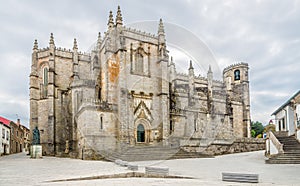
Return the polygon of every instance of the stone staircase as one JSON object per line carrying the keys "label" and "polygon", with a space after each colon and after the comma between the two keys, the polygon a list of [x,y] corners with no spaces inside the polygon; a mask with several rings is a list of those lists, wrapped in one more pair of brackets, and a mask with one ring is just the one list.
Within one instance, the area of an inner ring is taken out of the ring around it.
{"label": "stone staircase", "polygon": [[159,160],[175,159],[194,158],[211,158],[212,156],[207,155],[200,153],[192,152],[188,152],[184,151],[178,147],[153,146],[135,146],[133,147],[129,147],[120,151],[109,151],[111,152],[106,151],[104,156],[106,160],[113,161],[119,159],[130,162],[135,161],[140,161]]}
{"label": "stone staircase", "polygon": [[266,163],[271,164],[300,164],[300,144],[296,139],[294,136],[276,136],[280,143],[284,145],[283,146],[284,153],[278,154],[266,160]]}

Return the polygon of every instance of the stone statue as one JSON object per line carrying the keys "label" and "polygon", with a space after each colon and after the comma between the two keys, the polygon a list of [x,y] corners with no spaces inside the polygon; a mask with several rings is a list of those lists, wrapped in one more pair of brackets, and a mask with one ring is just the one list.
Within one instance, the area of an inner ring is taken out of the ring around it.
{"label": "stone statue", "polygon": [[39,145],[40,143],[40,135],[38,127],[36,126],[34,130],[33,131],[33,138],[32,145]]}

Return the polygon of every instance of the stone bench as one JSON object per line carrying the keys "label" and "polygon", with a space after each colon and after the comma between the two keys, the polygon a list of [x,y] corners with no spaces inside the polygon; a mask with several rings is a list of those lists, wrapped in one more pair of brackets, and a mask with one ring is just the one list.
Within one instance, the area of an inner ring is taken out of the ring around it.
{"label": "stone bench", "polygon": [[129,170],[136,171],[138,170],[138,165],[131,164],[127,164],[129,165],[127,166]]}
{"label": "stone bench", "polygon": [[145,167],[145,171],[146,175],[155,175],[164,176],[168,176],[169,174],[169,168],[159,167]]}
{"label": "stone bench", "polygon": [[237,182],[241,182],[254,183],[258,183],[259,181],[259,175],[257,174],[251,174],[235,173],[222,173],[222,181]]}

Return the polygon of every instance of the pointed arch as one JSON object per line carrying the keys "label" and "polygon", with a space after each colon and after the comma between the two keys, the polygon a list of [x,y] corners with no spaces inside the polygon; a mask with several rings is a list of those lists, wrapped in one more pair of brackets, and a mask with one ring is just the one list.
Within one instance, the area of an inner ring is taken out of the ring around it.
{"label": "pointed arch", "polygon": [[47,66],[46,65],[43,69],[43,85],[46,86],[48,85],[48,73],[49,71]]}
{"label": "pointed arch", "polygon": [[135,121],[135,134],[134,134],[136,142],[139,143],[149,143],[151,140],[151,129],[150,122],[148,120],[141,118]]}

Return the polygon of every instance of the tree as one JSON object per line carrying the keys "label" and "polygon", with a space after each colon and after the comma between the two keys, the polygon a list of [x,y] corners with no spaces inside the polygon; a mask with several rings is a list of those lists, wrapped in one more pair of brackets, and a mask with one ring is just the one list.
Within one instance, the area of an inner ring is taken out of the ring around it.
{"label": "tree", "polygon": [[269,124],[265,126],[264,131],[265,132],[269,132],[270,131],[275,132],[276,130],[276,126],[273,124]]}
{"label": "tree", "polygon": [[251,131],[251,135],[254,139],[255,138],[255,134],[256,134],[255,130],[252,129]]}
{"label": "tree", "polygon": [[254,130],[255,132],[255,136],[256,138],[259,134],[263,135],[262,134],[264,130],[264,127],[261,122],[255,121],[257,122],[251,122],[251,130]]}

